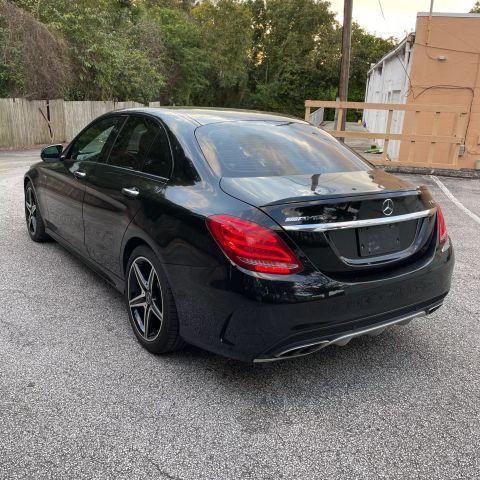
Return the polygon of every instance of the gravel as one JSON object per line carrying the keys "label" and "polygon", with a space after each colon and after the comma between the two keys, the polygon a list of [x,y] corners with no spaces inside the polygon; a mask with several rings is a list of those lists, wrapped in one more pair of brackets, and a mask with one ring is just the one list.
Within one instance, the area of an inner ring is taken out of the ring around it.
{"label": "gravel", "polygon": [[[457,262],[452,289],[443,308],[427,319],[417,320],[404,327],[396,327],[379,336],[356,339],[344,347],[331,347],[315,355],[283,363],[259,365],[243,364],[189,347],[179,353],[160,357],[149,354],[136,342],[120,295],[56,243],[36,244],[28,239],[23,214],[22,175],[39,156],[36,150],[0,153],[0,478],[93,478],[224,479],[322,479],[397,478],[472,479],[480,477],[480,226],[452,203],[429,177],[405,176],[414,182],[428,184],[444,210],[450,234],[455,245]],[[480,212],[480,180],[440,179],[474,214]]]}

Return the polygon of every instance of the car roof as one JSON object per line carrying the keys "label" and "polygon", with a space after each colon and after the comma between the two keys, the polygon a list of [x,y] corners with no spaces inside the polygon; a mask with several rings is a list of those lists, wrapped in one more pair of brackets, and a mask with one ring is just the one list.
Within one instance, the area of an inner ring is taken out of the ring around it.
{"label": "car roof", "polygon": [[144,108],[132,108],[119,110],[122,112],[141,113],[147,113],[151,115],[157,116],[163,119],[176,117],[176,120],[183,119],[186,121],[192,122],[198,125],[204,125],[214,123],[236,121],[283,121],[305,123],[305,121],[290,115],[239,109],[218,108],[196,107],[146,107]]}

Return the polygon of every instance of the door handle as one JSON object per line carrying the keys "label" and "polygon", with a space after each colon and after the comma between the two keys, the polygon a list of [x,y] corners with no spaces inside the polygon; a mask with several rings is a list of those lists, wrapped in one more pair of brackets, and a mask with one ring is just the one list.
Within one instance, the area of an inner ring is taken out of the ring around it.
{"label": "door handle", "polygon": [[86,172],[80,171],[78,170],[73,173],[73,175],[78,179],[82,179],[86,177]]}
{"label": "door handle", "polygon": [[139,192],[138,188],[134,187],[128,187],[130,188],[124,187],[121,191],[123,194],[129,197],[136,197],[138,196],[140,192]]}

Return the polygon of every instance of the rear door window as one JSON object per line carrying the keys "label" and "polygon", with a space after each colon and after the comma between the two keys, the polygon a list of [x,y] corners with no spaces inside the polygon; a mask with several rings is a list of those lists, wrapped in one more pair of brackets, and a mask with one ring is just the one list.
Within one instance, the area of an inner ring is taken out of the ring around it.
{"label": "rear door window", "polygon": [[255,177],[330,173],[369,170],[370,168],[358,155],[316,127],[298,122],[239,121],[235,122],[214,123],[196,128],[196,137],[207,160],[217,174],[224,177]]}
{"label": "rear door window", "polygon": [[156,136],[146,156],[142,171],[154,175],[165,178],[170,178],[173,166],[172,157],[170,146],[166,132],[163,127],[160,127]]}
{"label": "rear door window", "polygon": [[108,161],[109,164],[134,170],[141,170],[145,158],[158,132],[159,128],[152,122],[145,118],[137,116],[130,116],[125,123],[116,140],[112,148]]}

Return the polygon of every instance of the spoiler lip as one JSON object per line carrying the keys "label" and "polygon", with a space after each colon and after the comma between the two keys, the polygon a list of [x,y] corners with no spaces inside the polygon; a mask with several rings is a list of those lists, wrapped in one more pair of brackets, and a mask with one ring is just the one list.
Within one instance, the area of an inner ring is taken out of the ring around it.
{"label": "spoiler lip", "polygon": [[398,190],[384,190],[380,192],[362,192],[342,193],[322,196],[320,195],[314,195],[307,197],[293,197],[275,201],[260,206],[260,208],[264,207],[302,203],[309,203],[314,202],[315,204],[328,203],[333,200],[344,199],[353,200],[357,198],[363,200],[376,199],[386,197],[392,198],[410,195],[421,195],[421,187],[413,187],[415,188],[410,188]]}

